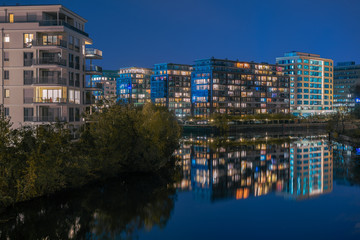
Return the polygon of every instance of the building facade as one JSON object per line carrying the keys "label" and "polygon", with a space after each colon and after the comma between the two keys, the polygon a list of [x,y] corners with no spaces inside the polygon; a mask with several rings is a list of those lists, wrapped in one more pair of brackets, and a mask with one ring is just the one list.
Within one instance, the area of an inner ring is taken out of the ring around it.
{"label": "building facade", "polygon": [[180,118],[192,115],[191,114],[191,75],[192,67],[189,65],[166,63],[162,64],[155,64],[154,69],[154,73],[151,77],[151,99],[154,104],[161,106],[166,106],[169,110],[174,112],[176,116]]}
{"label": "building facade", "polygon": [[318,114],[324,114],[333,112],[333,60],[330,59],[320,58],[321,55],[298,52],[285,53],[284,57],[280,57],[276,58],[276,63],[284,66],[284,73],[290,77],[290,111],[297,116],[306,116]]}
{"label": "building facade", "polygon": [[234,115],[243,115],[265,113],[289,113],[289,77],[284,75],[282,66],[259,63],[225,60],[210,58],[212,59],[196,60],[193,69],[191,83],[191,89],[193,109],[193,115],[196,117],[208,117],[214,113],[218,113]]}
{"label": "building facade", "polygon": [[352,110],[355,108],[356,100],[356,96],[352,91],[356,85],[360,85],[360,65],[356,65],[353,61],[351,62],[341,62],[337,64],[334,68],[334,109],[337,110],[341,108],[343,109]]}
{"label": "building facade", "polygon": [[25,124],[35,124],[58,121],[67,121],[78,127],[81,123],[80,113],[86,108],[86,95],[85,76],[88,72],[86,68],[86,52],[85,45],[93,44],[85,30],[85,19],[61,5],[32,5],[30,6],[0,6],[0,22],[2,27],[1,48],[1,68],[0,75],[1,79],[0,104],[4,114],[10,116],[15,128]]}
{"label": "building facade", "polygon": [[100,88],[98,91],[93,91],[93,95],[97,101],[100,100],[116,100],[117,95],[116,94],[116,86],[117,82],[119,79],[119,71],[113,70],[103,70],[101,75],[94,75],[92,78],[92,85],[97,86]]}
{"label": "building facade", "polygon": [[153,73],[151,69],[145,68],[131,67],[126,68],[121,68],[119,72],[119,77],[116,85],[117,101],[123,103],[130,103],[136,105],[141,105],[148,102],[151,102],[150,95],[150,80],[152,73]]}

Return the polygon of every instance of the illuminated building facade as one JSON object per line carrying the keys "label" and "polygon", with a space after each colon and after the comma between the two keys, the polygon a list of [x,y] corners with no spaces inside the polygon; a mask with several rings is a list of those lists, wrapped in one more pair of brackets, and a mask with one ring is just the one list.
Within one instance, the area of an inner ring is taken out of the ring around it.
{"label": "illuminated building facade", "polygon": [[212,59],[196,60],[193,69],[191,83],[191,90],[193,109],[193,115],[197,117],[208,117],[214,113],[219,113],[233,115],[244,115],[262,113],[289,113],[289,76],[284,76],[283,67],[275,65],[225,60],[210,58]]}
{"label": "illuminated building facade", "polygon": [[[334,108],[337,109],[342,108],[346,108],[349,110],[353,110],[355,106],[356,102],[356,97],[352,91],[356,85],[360,85],[360,65],[356,65],[355,62],[339,62],[334,68]],[[360,98],[358,101],[360,102]]]}
{"label": "illuminated building facade", "polygon": [[84,45],[89,45],[93,43],[85,31],[85,19],[61,5],[32,5],[28,6],[0,6],[0,20],[3,31],[1,39],[1,67],[0,76],[2,81],[0,93],[0,101],[1,110],[6,116],[10,116],[14,128],[26,124],[40,124],[57,121],[65,121],[77,128],[82,123],[81,114],[85,109],[87,92],[92,90],[85,87],[85,75],[98,72],[86,67],[86,60],[91,58]]}
{"label": "illuminated building facade", "polygon": [[312,197],[332,191],[333,181],[333,152],[330,146],[323,140],[304,140],[300,140],[290,144],[290,174],[289,189],[288,193],[291,198],[302,199]]}
{"label": "illuminated building facade", "polygon": [[176,116],[180,118],[192,115],[191,114],[191,75],[192,67],[189,65],[166,63],[162,64],[154,64],[154,73],[151,77],[151,100],[157,105],[162,106],[166,106],[169,110],[174,112]]}
{"label": "illuminated building facade", "polygon": [[324,114],[333,112],[333,60],[330,59],[320,58],[321,55],[298,52],[285,53],[284,57],[280,57],[276,58],[276,63],[283,66],[285,74],[290,77],[290,112],[297,116],[307,116],[317,114]]}
{"label": "illuminated building facade", "polygon": [[101,89],[97,90],[99,91],[94,91],[93,94],[94,95],[96,100],[108,99],[106,100],[116,99],[116,85],[119,78],[119,71],[111,70],[103,70],[101,75],[94,75],[92,78],[92,84],[94,85],[98,85]]}
{"label": "illuminated building facade", "polygon": [[117,80],[116,86],[117,100],[122,103],[130,103],[136,105],[141,105],[147,102],[151,102],[150,95],[150,80],[152,73],[153,73],[151,69],[145,68],[131,67],[126,68],[121,68],[119,72],[119,77]]}

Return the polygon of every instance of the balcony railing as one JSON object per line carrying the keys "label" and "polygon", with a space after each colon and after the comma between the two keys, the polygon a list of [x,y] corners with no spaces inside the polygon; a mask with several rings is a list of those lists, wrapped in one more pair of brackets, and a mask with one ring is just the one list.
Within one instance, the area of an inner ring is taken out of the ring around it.
{"label": "balcony railing", "polygon": [[88,58],[101,59],[102,57],[102,51],[94,48],[86,48],[85,53],[85,57]]}
{"label": "balcony railing", "polygon": [[32,43],[33,46],[58,46],[62,47],[67,48],[67,41],[63,40],[60,40],[60,39],[55,42],[44,41],[43,39],[36,39],[38,40],[33,40]]}
{"label": "balcony railing", "polygon": [[27,122],[58,122],[67,122],[66,117],[62,117],[48,116],[24,116],[24,121]]}
{"label": "balcony railing", "polygon": [[67,103],[68,101],[68,99],[66,98],[50,98],[52,97],[48,98],[38,98],[34,97],[36,98],[24,98],[24,103],[49,103],[47,104],[52,103]]}
{"label": "balcony railing", "polygon": [[92,83],[92,86],[85,86],[85,90],[96,91],[102,91],[103,89],[103,84],[101,83],[96,82],[98,83]]}
{"label": "balcony railing", "polygon": [[89,34],[75,27],[64,21],[51,20],[47,20],[45,21],[39,21],[39,26],[64,26],[83,35],[87,37],[89,37]]}
{"label": "balcony railing", "polygon": [[24,78],[24,85],[33,85],[31,84],[38,85],[67,85],[67,79],[65,78],[44,77],[40,77],[36,78]]}
{"label": "balcony railing", "polygon": [[34,59],[33,61],[33,65],[57,65],[66,66],[66,62],[67,63],[65,59],[50,57],[46,57],[44,58]]}
{"label": "balcony railing", "polygon": [[87,74],[93,75],[97,74],[101,74],[102,72],[102,67],[94,65],[88,65],[85,70]]}

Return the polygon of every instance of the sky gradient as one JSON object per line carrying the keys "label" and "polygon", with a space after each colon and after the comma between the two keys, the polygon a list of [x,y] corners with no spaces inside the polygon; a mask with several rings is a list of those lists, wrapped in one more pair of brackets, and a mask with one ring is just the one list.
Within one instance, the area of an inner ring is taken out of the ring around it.
{"label": "sky gradient", "polygon": [[299,1],[281,0],[107,0],[55,0],[51,1],[45,0],[0,0],[0,3],[7,5],[18,3],[22,5],[29,4],[61,4],[88,20],[85,29],[90,35],[94,42],[94,47],[103,50],[104,59],[96,63],[106,69],[117,69],[128,66],[151,67],[157,63],[170,62],[188,64],[192,64],[194,60],[212,57],[219,58],[227,58],[233,60],[275,63],[275,57],[283,56],[284,52],[295,51],[301,51],[319,54],[323,57],[332,59],[336,62],[353,60],[360,63],[360,33],[358,26],[360,19],[360,0],[303,0]]}

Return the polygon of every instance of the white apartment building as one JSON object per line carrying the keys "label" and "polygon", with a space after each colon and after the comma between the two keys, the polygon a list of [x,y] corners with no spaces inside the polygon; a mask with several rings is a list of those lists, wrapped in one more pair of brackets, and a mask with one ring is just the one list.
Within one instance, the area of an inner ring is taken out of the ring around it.
{"label": "white apartment building", "polygon": [[0,47],[1,67],[0,76],[1,80],[0,103],[0,109],[3,114],[10,116],[14,127],[29,124],[39,124],[58,121],[68,122],[76,128],[82,124],[81,114],[91,102],[92,85],[88,89],[85,83],[86,75],[100,74],[102,68],[91,65],[86,67],[86,58],[95,59],[102,58],[97,54],[102,52],[95,49],[86,50],[85,46],[93,44],[85,30],[85,19],[61,5],[36,5],[16,6],[0,6],[0,24],[1,36]]}

